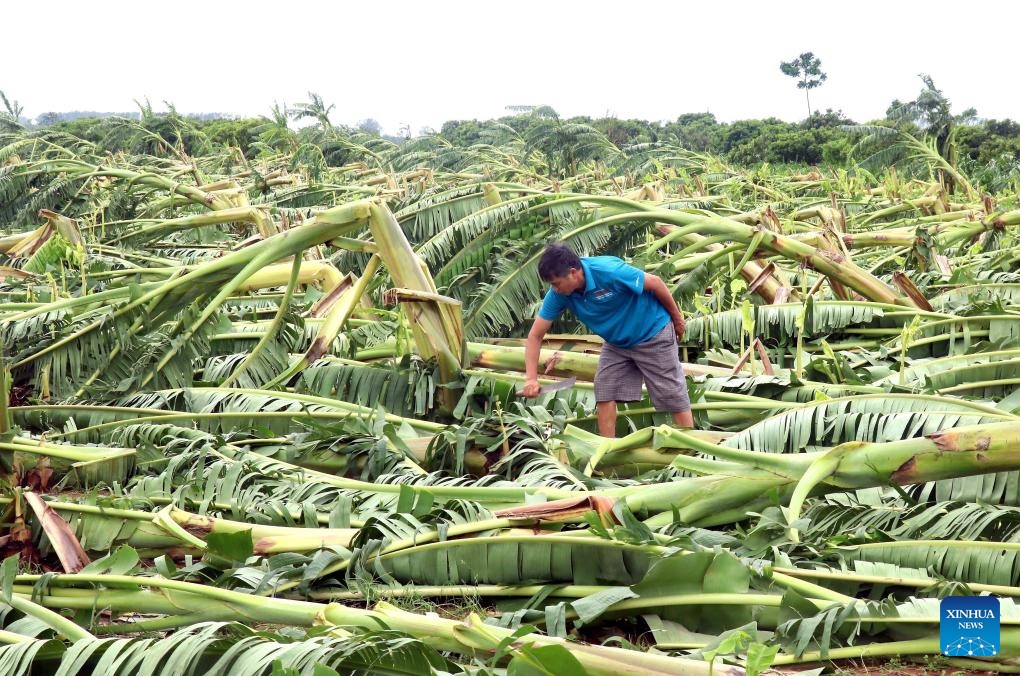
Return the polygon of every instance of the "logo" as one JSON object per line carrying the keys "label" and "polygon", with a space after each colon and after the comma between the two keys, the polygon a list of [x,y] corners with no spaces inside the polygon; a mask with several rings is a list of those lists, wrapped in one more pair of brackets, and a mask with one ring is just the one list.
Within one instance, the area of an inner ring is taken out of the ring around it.
{"label": "logo", "polygon": [[597,289],[592,292],[593,300],[600,301],[605,301],[610,299],[616,296],[616,292],[612,290],[608,289]]}
{"label": "logo", "polygon": [[1000,648],[1000,603],[998,597],[984,596],[949,596],[940,601],[940,642],[943,655],[950,656],[995,656]]}

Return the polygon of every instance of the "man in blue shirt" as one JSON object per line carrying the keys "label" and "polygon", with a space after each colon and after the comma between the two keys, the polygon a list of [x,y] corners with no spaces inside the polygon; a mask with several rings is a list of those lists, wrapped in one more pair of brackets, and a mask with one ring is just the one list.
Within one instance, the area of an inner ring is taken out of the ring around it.
{"label": "man in blue shirt", "polygon": [[546,249],[539,262],[539,276],[551,285],[527,338],[525,355],[526,383],[522,392],[527,397],[537,396],[541,388],[537,380],[539,355],[544,336],[562,312],[568,309],[592,331],[604,339],[595,381],[599,433],[607,437],[615,436],[618,401],[636,401],[642,399],[642,380],[647,387],[656,410],[671,412],[677,426],[693,428],[693,418],[677,345],[685,330],[684,320],[669,290],[661,279],[627,264],[619,258],[607,256],[580,258],[564,244],[553,244]]}

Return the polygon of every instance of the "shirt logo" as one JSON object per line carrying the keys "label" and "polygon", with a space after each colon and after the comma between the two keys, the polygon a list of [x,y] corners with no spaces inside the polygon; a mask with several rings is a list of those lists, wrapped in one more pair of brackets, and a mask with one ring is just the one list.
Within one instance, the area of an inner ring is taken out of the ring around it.
{"label": "shirt logo", "polygon": [[942,599],[940,603],[940,642],[943,654],[949,656],[995,656],[1000,648],[1000,603],[998,597],[986,596],[951,596]]}
{"label": "shirt logo", "polygon": [[592,296],[594,300],[601,301],[607,300],[615,296],[616,292],[612,290],[608,289],[597,289],[592,292]]}

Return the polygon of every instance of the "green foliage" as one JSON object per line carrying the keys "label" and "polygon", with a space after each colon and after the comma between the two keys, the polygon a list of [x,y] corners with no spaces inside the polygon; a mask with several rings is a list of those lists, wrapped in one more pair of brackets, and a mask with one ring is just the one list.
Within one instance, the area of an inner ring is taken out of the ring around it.
{"label": "green foliage", "polygon": [[310,676],[326,676],[340,672],[364,674],[370,673],[415,674],[459,670],[426,644],[394,633],[381,633],[372,637],[339,638],[326,635],[314,635],[296,640],[272,633],[262,633],[234,623],[206,623],[182,630],[172,638],[97,639],[81,640],[65,647],[54,641],[35,641],[0,647],[0,665],[8,664],[4,673],[21,676],[44,671],[60,675],[87,672],[113,674],[157,675],[172,669],[181,673],[196,672],[213,675],[241,673],[269,676],[275,674],[306,674]]}
{"label": "green foliage", "polygon": [[[772,118],[721,123],[705,112],[667,122],[560,116],[548,106],[513,107],[499,120],[449,122],[438,132],[388,139],[370,119],[350,128],[319,95],[293,107],[278,103],[259,120],[199,119],[140,103],[138,114],[22,128],[12,102],[0,129],[0,219],[9,226],[0,290],[4,380],[4,553],[21,552],[0,565],[0,626],[9,645],[0,649],[2,673],[408,673],[621,671],[737,673],[826,656],[862,637],[913,656],[932,648],[898,639],[933,632],[932,602],[949,593],[1015,592],[1020,498],[1016,368],[1020,342],[1015,123],[956,116],[929,78],[917,100],[894,106],[890,119],[857,128],[878,143],[873,174],[851,159],[852,123],[838,111],[815,111],[797,125]],[[559,322],[541,375],[575,375],[575,387],[528,401],[519,394],[523,336],[545,289],[534,269],[548,240],[565,240],[583,255],[617,255],[661,277],[689,315],[681,349],[699,430],[682,433],[642,398],[619,410],[622,440],[597,437],[593,375],[600,346],[575,320]],[[74,219],[85,243],[79,249],[56,237],[33,250],[40,207]],[[59,570],[55,552],[75,541],[92,561],[82,572],[28,577],[17,570]],[[824,80],[818,60],[808,53],[787,66],[806,93]],[[266,265],[290,261],[291,281],[260,290],[247,285]],[[347,286],[377,249],[386,266],[355,299]],[[334,264],[325,277],[298,282],[305,260]],[[257,632],[207,620],[264,621],[277,629]],[[322,331],[330,336],[313,365],[300,360]],[[104,637],[71,640],[86,625]],[[322,329],[344,309],[337,335]],[[221,211],[225,219],[182,220]]]}

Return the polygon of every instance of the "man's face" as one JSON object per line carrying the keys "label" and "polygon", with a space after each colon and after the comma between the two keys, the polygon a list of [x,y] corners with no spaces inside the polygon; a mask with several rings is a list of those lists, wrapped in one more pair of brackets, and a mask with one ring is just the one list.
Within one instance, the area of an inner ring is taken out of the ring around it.
{"label": "man's face", "polygon": [[565,276],[557,277],[552,278],[549,282],[555,292],[564,295],[568,295],[582,288],[584,284],[583,273],[581,270],[571,267]]}

